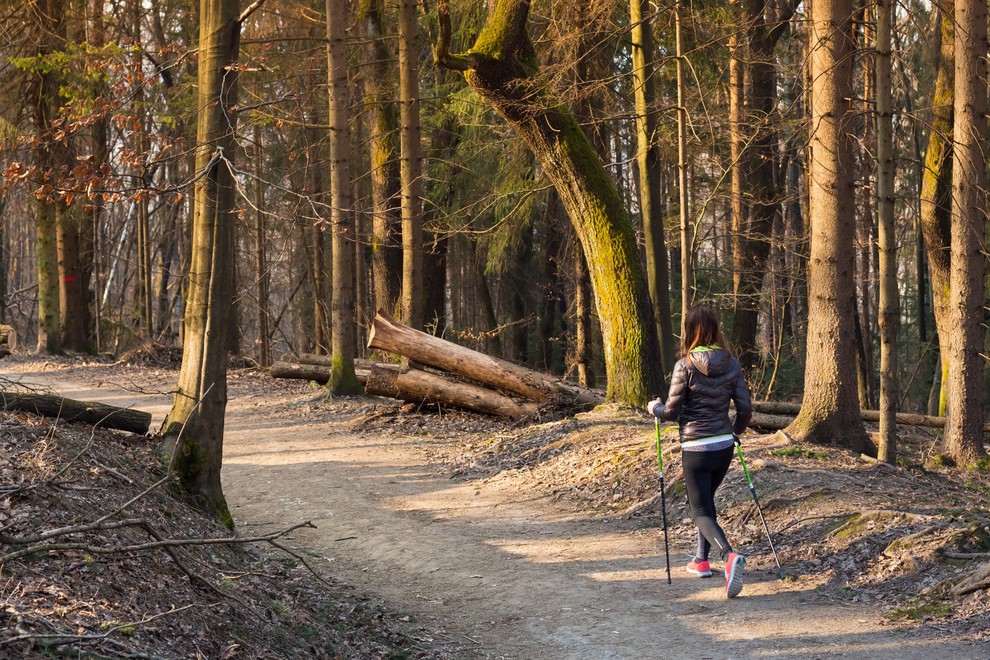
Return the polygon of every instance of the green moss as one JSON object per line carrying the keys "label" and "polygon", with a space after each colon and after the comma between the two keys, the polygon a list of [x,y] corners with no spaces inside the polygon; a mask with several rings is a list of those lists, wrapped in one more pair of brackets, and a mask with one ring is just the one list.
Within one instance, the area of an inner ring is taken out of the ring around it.
{"label": "green moss", "polygon": [[933,454],[928,462],[928,467],[936,469],[951,467],[955,466],[955,462],[948,455],[942,454]]}
{"label": "green moss", "polygon": [[819,451],[797,444],[777,449],[771,451],[771,454],[781,457],[804,458],[819,460],[826,460],[830,457],[827,452]]}
{"label": "green moss", "polygon": [[974,464],[970,468],[976,471],[986,473],[990,473],[990,456],[985,456],[976,460]]}
{"label": "green moss", "polygon": [[918,621],[949,616],[952,612],[952,608],[947,603],[940,601],[919,600],[914,603],[901,608],[894,609],[884,615],[889,619],[906,619],[914,621]]}

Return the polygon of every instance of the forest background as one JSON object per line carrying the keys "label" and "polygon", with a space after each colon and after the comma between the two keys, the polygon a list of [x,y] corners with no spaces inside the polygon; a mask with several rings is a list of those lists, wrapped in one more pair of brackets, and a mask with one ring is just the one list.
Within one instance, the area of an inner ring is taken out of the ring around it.
{"label": "forest background", "polygon": [[[191,448],[175,466],[187,488],[225,515],[219,482],[228,354],[268,366],[277,355],[319,351],[334,356],[333,393],[358,391],[353,372],[376,310],[385,309],[412,327],[606,391],[608,399],[637,405],[661,391],[672,366],[685,308],[702,303],[717,309],[757,398],[803,401],[802,412],[789,429],[793,437],[866,451],[896,462],[895,410],[946,415],[944,461],[983,465],[987,368],[986,3],[852,0],[628,3],[609,0],[472,2],[228,0],[4,0],[2,14],[0,138],[3,174],[0,318],[40,352],[120,353],[149,340],[184,349],[174,408],[160,435]],[[868,439],[858,411],[880,407],[881,433]]]}

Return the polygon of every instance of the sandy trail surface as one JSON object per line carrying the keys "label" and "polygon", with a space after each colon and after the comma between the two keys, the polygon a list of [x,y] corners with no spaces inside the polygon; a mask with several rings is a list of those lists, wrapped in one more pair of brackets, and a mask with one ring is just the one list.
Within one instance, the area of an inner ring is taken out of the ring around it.
{"label": "sandy trail surface", "polygon": [[[251,535],[309,520],[318,528],[293,534],[292,544],[305,550],[315,566],[364,592],[382,597],[389,608],[457,657],[466,658],[956,658],[990,658],[990,649],[949,639],[935,629],[884,623],[877,607],[841,605],[823,598],[807,580],[781,581],[770,571],[749,571],[742,597],[726,600],[721,572],[711,579],[699,579],[683,571],[692,547],[671,545],[672,585],[666,584],[662,538],[657,528],[643,529],[638,523],[571,511],[511,480],[452,478],[430,461],[430,448],[443,441],[428,434],[359,434],[346,418],[313,424],[306,413],[315,405],[312,392],[295,395],[298,415],[266,416],[266,392],[231,393],[226,423],[223,486],[240,534]],[[50,384],[65,396],[152,411],[156,429],[171,406],[170,396],[125,392],[112,384],[67,380],[55,373],[19,373],[25,382]]]}

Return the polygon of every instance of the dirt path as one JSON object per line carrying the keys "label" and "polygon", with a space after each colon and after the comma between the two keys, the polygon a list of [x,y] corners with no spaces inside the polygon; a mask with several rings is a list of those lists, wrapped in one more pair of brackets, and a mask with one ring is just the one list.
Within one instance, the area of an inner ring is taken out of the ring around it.
{"label": "dirt path", "polygon": [[[364,592],[376,594],[415,623],[440,631],[435,640],[463,658],[819,658],[987,658],[987,650],[938,637],[938,631],[882,625],[877,608],[840,606],[825,600],[804,580],[784,583],[768,572],[749,572],[742,598],[725,600],[720,576],[702,581],[682,571],[690,547],[672,546],[673,585],[666,585],[657,530],[639,530],[633,522],[603,520],[562,510],[551,501],[501,478],[479,481],[452,480],[432,468],[426,454],[437,439],[424,435],[363,435],[344,422],[306,423],[307,397],[297,397],[298,414],[275,419],[260,413],[263,396],[232,396],[228,406],[223,486],[240,532],[253,533],[311,519],[317,528],[294,536],[294,544],[308,548],[314,564]],[[53,385],[66,397],[137,406],[154,413],[157,426],[170,406],[168,397],[120,393],[105,384],[99,390],[80,382],[55,381],[58,375],[31,373],[24,378]]]}

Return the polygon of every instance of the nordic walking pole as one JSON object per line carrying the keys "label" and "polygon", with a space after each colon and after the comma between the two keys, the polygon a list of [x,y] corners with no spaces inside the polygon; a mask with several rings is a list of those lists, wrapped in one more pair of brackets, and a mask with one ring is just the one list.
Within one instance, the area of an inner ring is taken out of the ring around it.
{"label": "nordic walking pole", "polygon": [[672,583],[671,577],[668,536],[667,526],[665,492],[665,488],[659,424],[659,419],[655,417],[655,432],[659,473],[659,479],[661,499],[662,521],[663,529],[667,579],[668,584]]}
{"label": "nordic walking pole", "polygon": [[736,437],[735,442],[736,450],[746,478],[748,486],[758,510],[763,525],[767,536],[771,551],[777,567],[779,578],[784,579],[785,575],[780,563],[772,540],[771,535],[758,498],[753,481],[746,465],[741,449],[741,444]]}

